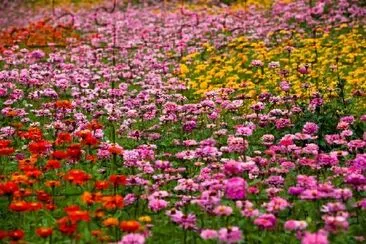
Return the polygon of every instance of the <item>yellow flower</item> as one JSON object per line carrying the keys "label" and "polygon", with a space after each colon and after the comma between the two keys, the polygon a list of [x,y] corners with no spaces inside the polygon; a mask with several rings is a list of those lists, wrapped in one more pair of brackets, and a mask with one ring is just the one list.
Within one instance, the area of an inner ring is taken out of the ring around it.
{"label": "yellow flower", "polygon": [[151,217],[146,215],[147,216],[142,216],[137,219],[141,222],[147,223],[151,223],[152,221]]}

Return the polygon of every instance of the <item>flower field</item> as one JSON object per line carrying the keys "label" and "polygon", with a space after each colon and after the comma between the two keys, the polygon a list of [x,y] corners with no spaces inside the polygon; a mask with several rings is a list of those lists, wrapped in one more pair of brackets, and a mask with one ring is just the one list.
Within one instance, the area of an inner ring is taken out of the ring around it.
{"label": "flower field", "polygon": [[366,243],[366,25],[366,3],[358,0],[164,1],[75,1],[31,1],[27,3],[16,0],[0,4],[0,218],[0,243],[117,243],[121,244],[166,243],[255,243],[299,243],[303,244]]}

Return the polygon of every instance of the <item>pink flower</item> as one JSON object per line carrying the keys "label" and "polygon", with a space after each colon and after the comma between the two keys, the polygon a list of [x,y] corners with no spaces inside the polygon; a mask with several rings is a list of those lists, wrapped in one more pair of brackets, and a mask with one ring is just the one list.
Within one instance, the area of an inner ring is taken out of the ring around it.
{"label": "pink flower", "polygon": [[247,183],[246,182],[243,178],[237,177],[233,177],[226,182],[225,190],[225,194],[227,198],[234,200],[239,200],[245,198],[246,194]]}
{"label": "pink flower", "polygon": [[275,227],[277,221],[275,216],[272,214],[264,214],[255,219],[254,224],[263,229],[271,229]]}
{"label": "pink flower", "polygon": [[247,126],[245,126],[241,125],[237,127],[236,130],[236,135],[239,136],[251,136],[253,133],[253,129],[251,127]]}
{"label": "pink flower", "polygon": [[218,206],[214,209],[213,213],[219,216],[229,216],[231,215],[233,211],[231,207],[222,205],[219,206]]}
{"label": "pink flower", "polygon": [[225,174],[230,175],[240,175],[243,171],[244,170],[241,164],[241,162],[233,160],[228,160],[224,165],[224,170]]}
{"label": "pink flower", "polygon": [[285,222],[284,227],[286,230],[291,231],[303,230],[307,227],[307,223],[304,221],[293,220],[289,220]]}
{"label": "pink flower", "polygon": [[241,230],[237,227],[233,226],[235,227],[224,228],[220,229],[218,233],[219,233],[219,240],[229,244],[232,243],[236,243],[240,242],[242,238],[242,234]]}
{"label": "pink flower", "polygon": [[340,232],[338,231],[343,231],[348,229],[349,225],[347,218],[348,217],[348,213],[346,213],[342,215],[342,214],[335,216],[330,215],[326,215],[322,217],[325,223],[325,229],[330,232],[335,233]]}
{"label": "pink flower", "polygon": [[218,236],[218,232],[216,230],[208,229],[204,229],[206,230],[202,230],[200,235],[202,239],[207,240],[212,239],[216,239]]}
{"label": "pink flower", "polygon": [[327,237],[327,233],[323,231],[320,231],[316,233],[312,233],[306,232],[304,236],[301,241],[301,244],[327,244],[329,243]]}
{"label": "pink flower", "polygon": [[144,244],[145,242],[145,237],[143,235],[139,234],[135,234],[131,233],[133,234],[128,234],[124,236],[123,236],[122,240],[117,243],[119,244]]}
{"label": "pink flower", "polygon": [[167,207],[168,203],[168,202],[162,199],[153,199],[149,200],[148,208],[149,207],[152,211],[156,212],[163,209]]}
{"label": "pink flower", "polygon": [[303,133],[312,135],[317,133],[319,128],[318,125],[312,122],[306,122],[304,126],[302,131]]}
{"label": "pink flower", "polygon": [[284,199],[280,197],[273,197],[270,202],[264,204],[268,212],[277,212],[285,209],[290,206],[290,205],[287,200]]}
{"label": "pink flower", "polygon": [[229,136],[227,140],[228,147],[228,151],[231,152],[243,152],[247,149],[248,145],[248,144],[247,140],[246,140],[241,137],[239,137]]}

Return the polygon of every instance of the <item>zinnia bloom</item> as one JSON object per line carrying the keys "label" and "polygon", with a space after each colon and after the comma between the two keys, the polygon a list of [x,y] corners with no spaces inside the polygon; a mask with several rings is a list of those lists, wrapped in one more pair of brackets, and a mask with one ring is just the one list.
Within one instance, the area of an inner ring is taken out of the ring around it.
{"label": "zinnia bloom", "polygon": [[129,220],[127,221],[122,221],[120,224],[120,228],[122,231],[129,232],[136,232],[140,227],[140,223],[137,221],[133,220]]}
{"label": "zinnia bloom", "polygon": [[327,237],[327,233],[323,231],[320,231],[316,233],[312,233],[306,232],[304,236],[301,241],[301,244],[327,244],[329,243]]}
{"label": "zinnia bloom", "polygon": [[237,243],[241,241],[242,237],[243,238],[241,230],[237,227],[230,227],[228,228],[223,228],[218,231],[219,236],[219,240],[229,244],[233,243]]}
{"label": "zinnia bloom", "polygon": [[144,244],[145,242],[145,237],[143,235],[139,234],[129,234],[124,236],[120,242],[117,243],[120,244]]}
{"label": "zinnia bloom", "polygon": [[233,200],[237,200],[244,199],[246,195],[246,191],[247,185],[246,181],[242,178],[238,177],[232,177],[234,178],[229,179],[226,184],[225,187],[225,193],[226,197]]}

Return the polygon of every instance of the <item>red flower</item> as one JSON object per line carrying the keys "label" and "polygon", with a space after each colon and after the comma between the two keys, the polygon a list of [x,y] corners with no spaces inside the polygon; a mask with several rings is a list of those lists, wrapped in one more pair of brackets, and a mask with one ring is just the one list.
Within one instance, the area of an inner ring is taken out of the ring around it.
{"label": "red flower", "polygon": [[39,202],[29,202],[28,205],[28,210],[31,211],[37,211],[41,209],[42,208],[42,204]]}
{"label": "red flower", "polygon": [[9,205],[9,209],[12,211],[17,212],[24,212],[28,210],[29,210],[29,206],[27,202],[23,201],[14,201]]}
{"label": "red flower", "polygon": [[121,185],[125,185],[127,183],[127,179],[126,176],[122,175],[111,175],[109,179],[110,182],[114,184],[114,186]]}
{"label": "red flower", "polygon": [[4,230],[0,230],[0,240],[5,239],[8,235],[8,233]]}
{"label": "red flower", "polygon": [[77,228],[77,224],[72,222],[68,217],[63,217],[57,221],[59,231],[66,235],[73,235]]}
{"label": "red flower", "polygon": [[29,151],[34,154],[41,154],[46,152],[50,149],[52,145],[47,141],[44,140],[40,141],[32,141],[28,146]]}
{"label": "red flower", "polygon": [[61,163],[57,160],[48,160],[45,166],[46,170],[50,170],[57,169],[61,168]]}
{"label": "red flower", "polygon": [[0,188],[4,194],[10,195],[15,194],[13,193],[19,190],[19,189],[18,185],[14,182],[10,181],[2,185],[0,185]]}
{"label": "red flower", "polygon": [[98,190],[103,190],[108,188],[109,186],[109,182],[107,181],[96,181],[95,184],[95,188]]}
{"label": "red flower", "polygon": [[52,154],[52,157],[55,159],[61,160],[67,158],[68,156],[67,152],[59,150],[55,150]]}
{"label": "red flower", "polygon": [[127,221],[122,221],[120,224],[120,228],[122,231],[129,232],[136,232],[140,227],[140,223],[137,221],[133,220],[129,220]]}
{"label": "red flower", "polygon": [[82,152],[81,151],[81,146],[78,144],[72,144],[74,145],[70,145],[67,149],[67,153],[69,158],[73,160],[79,160],[81,156]]}
{"label": "red flower", "polygon": [[67,214],[70,220],[74,223],[76,223],[80,221],[84,221],[86,222],[90,221],[90,219],[89,215],[87,211],[80,210],[77,210],[73,211],[68,211]]}
{"label": "red flower", "polygon": [[53,203],[47,203],[45,206],[46,209],[50,211],[52,211],[56,209],[56,205]]}
{"label": "red flower", "polygon": [[53,232],[52,228],[46,227],[41,227],[36,229],[36,233],[39,237],[44,238],[46,238],[50,236],[50,234],[51,236]]}
{"label": "red flower", "polygon": [[4,148],[9,146],[11,143],[11,141],[9,140],[0,140],[0,148]]}
{"label": "red flower", "polygon": [[41,130],[39,128],[31,127],[33,128],[29,128],[28,131],[24,132],[20,132],[20,137],[22,137],[26,139],[37,141],[41,139],[43,136]]}
{"label": "red flower", "polygon": [[37,169],[32,168],[27,170],[23,169],[24,170],[26,171],[26,175],[29,177],[37,178],[41,176],[42,174],[42,172],[41,171]]}
{"label": "red flower", "polygon": [[56,145],[58,145],[70,143],[72,142],[72,137],[70,133],[66,132],[61,132],[59,133],[58,133],[56,141],[55,140]]}
{"label": "red flower", "polygon": [[99,141],[90,133],[84,138],[83,142],[87,145],[90,145],[91,146],[99,144]]}
{"label": "red flower", "polygon": [[12,147],[6,147],[4,148],[0,148],[0,156],[4,156],[11,155],[13,152],[14,154],[15,149]]}
{"label": "red flower", "polygon": [[4,156],[11,155],[13,152],[14,154],[15,149],[13,147],[9,147],[9,146],[11,142],[10,140],[0,140],[0,156]]}
{"label": "red flower", "polygon": [[73,183],[74,184],[80,185],[89,180],[91,177],[90,175],[83,171],[81,170],[73,169],[69,171],[68,171],[65,176],[65,179]]}
{"label": "red flower", "polygon": [[51,200],[51,196],[46,192],[42,190],[40,191],[38,191],[37,194],[37,199],[42,202],[49,202]]}
{"label": "red flower", "polygon": [[13,240],[17,241],[23,239],[24,235],[24,231],[22,230],[13,230],[8,232],[8,237],[12,239]]}

